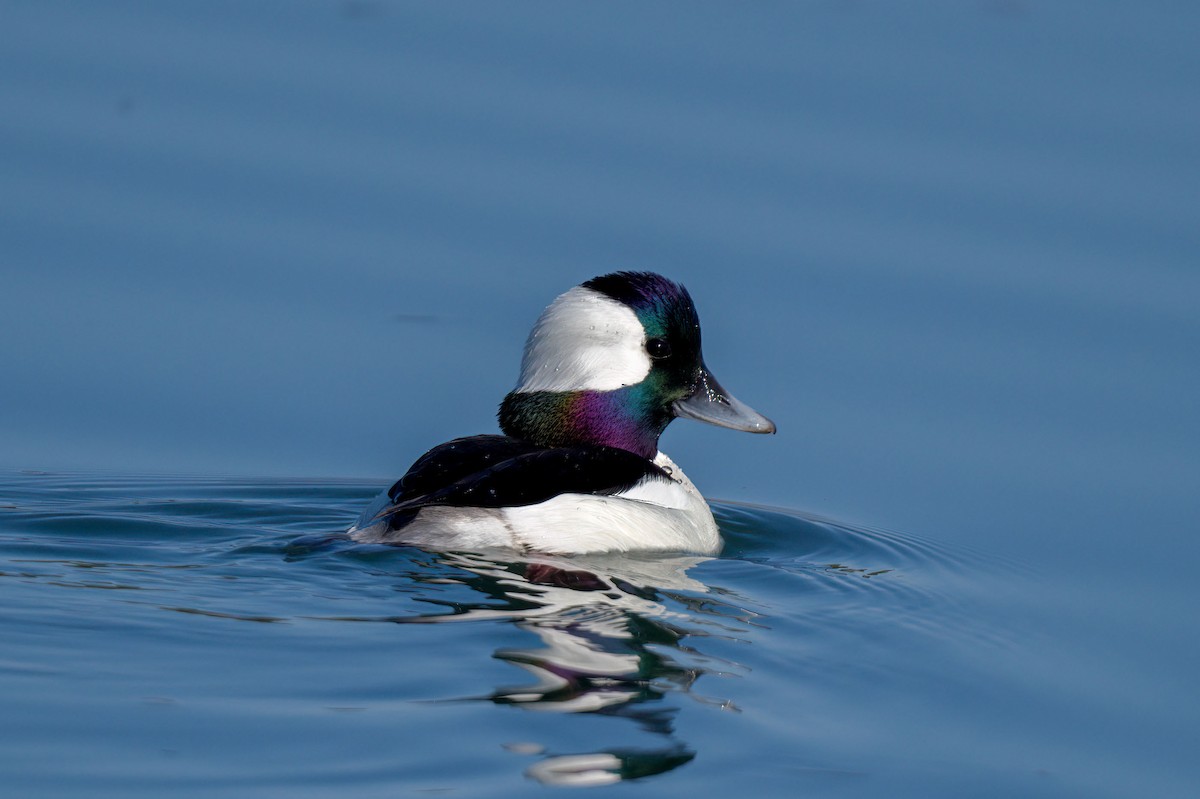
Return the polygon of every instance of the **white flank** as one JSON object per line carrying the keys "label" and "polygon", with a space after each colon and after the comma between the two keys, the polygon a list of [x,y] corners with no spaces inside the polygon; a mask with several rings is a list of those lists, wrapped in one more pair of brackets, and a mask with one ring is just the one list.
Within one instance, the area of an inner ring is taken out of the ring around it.
{"label": "white flank", "polygon": [[686,510],[691,506],[692,498],[684,487],[679,483],[659,478],[654,478],[641,481],[628,489],[611,495],[626,500],[646,503],[657,506],[677,510]]}
{"label": "white flank", "polygon": [[[367,524],[350,529],[351,538],[362,542],[406,543],[431,549],[476,551],[498,548],[510,548],[533,552],[556,554],[644,551],[663,551],[714,554],[722,548],[719,532],[707,503],[691,482],[666,455],[659,452],[654,462],[668,472],[672,480],[654,479],[643,481],[622,493],[609,496],[582,494],[562,494],[535,505],[499,508],[480,508],[434,506],[421,509],[415,519],[400,530],[389,531],[384,524]],[[386,494],[376,504],[386,505]]]}
{"label": "white flank", "polygon": [[645,332],[635,313],[627,306],[591,289],[575,287],[560,296],[543,312],[527,340],[517,392],[590,390],[607,391],[638,383],[645,378],[651,368],[650,360],[644,349]]}
{"label": "white flank", "polygon": [[564,494],[533,506],[505,508],[504,516],[522,546],[528,550],[551,553],[575,553],[650,550],[714,554],[722,548],[719,532],[707,503],[691,482],[666,455],[660,452],[655,459],[656,464],[668,471],[673,481],[654,480],[640,483],[622,494],[607,496]]}

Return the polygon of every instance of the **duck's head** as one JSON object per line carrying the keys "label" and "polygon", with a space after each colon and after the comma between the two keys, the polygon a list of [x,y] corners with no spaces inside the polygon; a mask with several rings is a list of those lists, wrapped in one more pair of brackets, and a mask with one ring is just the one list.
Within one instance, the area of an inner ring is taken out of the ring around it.
{"label": "duck's head", "polygon": [[651,459],[655,456],[659,437],[673,418],[684,417],[752,433],[774,433],[774,423],[734,398],[716,380],[703,362],[699,318],[686,288],[659,275],[645,272],[619,272],[597,277],[560,295],[542,314],[527,339],[518,387],[504,398],[498,417],[504,433],[546,446],[596,444],[622,448]]}

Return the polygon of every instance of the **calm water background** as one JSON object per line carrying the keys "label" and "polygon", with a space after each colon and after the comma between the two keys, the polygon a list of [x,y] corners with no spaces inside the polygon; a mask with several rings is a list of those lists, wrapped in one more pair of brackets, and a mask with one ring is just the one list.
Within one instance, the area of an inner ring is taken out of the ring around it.
{"label": "calm water background", "polygon": [[[1200,7],[1188,3],[1008,2],[754,4],[64,3],[41,0],[0,5],[0,706],[0,775],[22,795],[404,795],[432,790],[509,797],[554,780],[556,756],[604,752],[634,781],[599,791],[730,795],[754,779],[775,795],[1194,797],[1197,785],[1200,515],[1200,270]],[[688,284],[705,322],[707,360],[724,384],[780,424],[773,440],[677,422],[663,444],[708,496],[792,510],[717,506],[731,547],[715,562],[577,563],[611,591],[530,584],[528,564],[481,563],[323,541],[425,448],[455,435],[494,430],[494,406],[514,382],[524,336],[540,309],[566,287],[614,268],[655,268]],[[414,623],[453,611],[462,624]]]}

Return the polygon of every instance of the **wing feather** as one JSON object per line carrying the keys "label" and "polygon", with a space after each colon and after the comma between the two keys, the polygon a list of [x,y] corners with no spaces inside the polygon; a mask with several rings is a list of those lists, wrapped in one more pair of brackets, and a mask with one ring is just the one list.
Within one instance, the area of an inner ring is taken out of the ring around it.
{"label": "wing feather", "polygon": [[446,443],[423,455],[387,494],[392,501],[377,512],[371,522],[386,520],[389,529],[399,529],[412,520],[419,509],[431,506],[494,508],[534,505],[564,493],[610,495],[626,491],[647,478],[671,481],[666,472],[652,462],[626,450],[600,446],[544,448],[504,436],[475,436]]}

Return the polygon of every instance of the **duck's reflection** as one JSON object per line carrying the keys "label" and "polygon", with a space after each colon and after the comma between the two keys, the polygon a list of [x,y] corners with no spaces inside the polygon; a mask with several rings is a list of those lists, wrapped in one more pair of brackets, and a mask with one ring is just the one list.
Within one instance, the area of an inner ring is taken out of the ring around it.
{"label": "duck's reflection", "polygon": [[[529,683],[496,688],[488,697],[491,701],[541,712],[598,714],[629,719],[641,729],[661,738],[661,746],[646,748],[613,747],[585,753],[548,754],[537,744],[513,744],[514,751],[543,756],[525,773],[544,784],[597,785],[666,772],[690,761],[696,753],[677,737],[673,722],[678,709],[662,702],[669,692],[682,692],[732,710],[733,704],[696,696],[691,687],[714,661],[699,654],[684,640],[713,635],[737,636],[754,614],[730,604],[718,591],[689,576],[687,571],[707,559],[695,557],[606,556],[563,560],[537,555],[514,561],[498,561],[475,555],[441,554],[433,556],[441,568],[438,581],[465,584],[483,595],[480,602],[457,602],[424,598],[442,606],[439,612],[396,620],[408,623],[436,623],[485,619],[507,619],[540,638],[540,647],[497,649],[495,656],[519,667],[533,678]],[[736,664],[720,661],[721,672],[737,671]]]}

